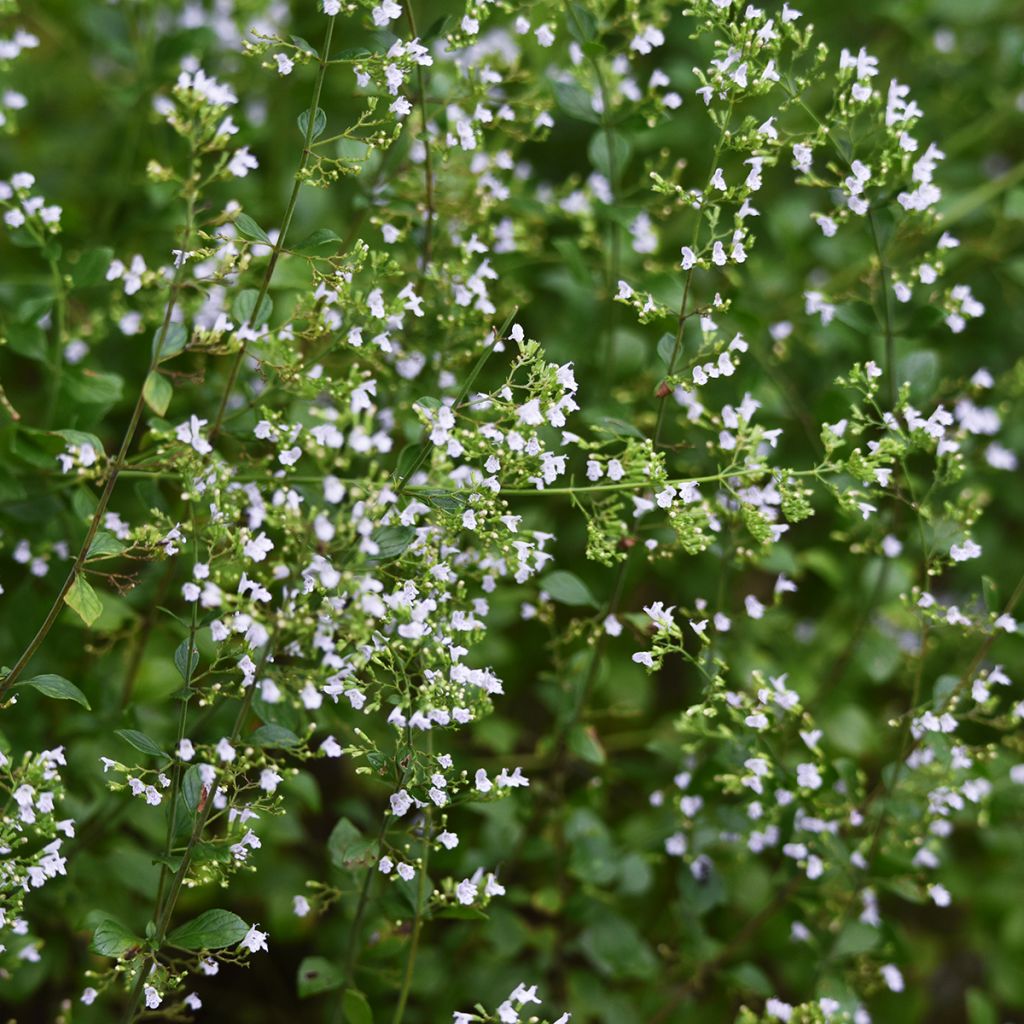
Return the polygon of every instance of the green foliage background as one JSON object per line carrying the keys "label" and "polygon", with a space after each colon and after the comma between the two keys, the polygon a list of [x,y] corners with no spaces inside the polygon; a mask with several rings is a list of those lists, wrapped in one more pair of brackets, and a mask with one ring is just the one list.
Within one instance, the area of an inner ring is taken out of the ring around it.
{"label": "green foliage background", "polygon": [[[574,1022],[642,1024],[691,984],[668,1021],[728,1021],[741,1001],[826,987],[836,950],[797,948],[788,939],[788,909],[770,909],[779,884],[767,868],[745,864],[701,887],[682,864],[658,856],[665,823],[647,808],[646,793],[669,785],[680,759],[673,721],[697,694],[697,680],[677,661],[652,678],[629,660],[634,639],[611,640],[591,692],[587,725],[553,773],[552,725],[583,684],[590,654],[565,635],[566,609],[526,623],[510,599],[495,606],[484,655],[507,685],[500,713],[457,738],[478,765],[522,764],[535,783],[526,797],[476,809],[461,848],[466,863],[510,864],[508,900],[490,907],[488,919],[431,921],[419,954],[409,1022],[447,1021],[453,1008],[500,1001],[518,981],[541,981],[550,1004],[574,1009]],[[900,368],[921,398],[981,365],[1020,384],[1003,408],[1004,444],[1023,452],[1021,316],[1024,298],[1024,7],[1014,0],[864,0],[856,4],[805,2],[806,15],[833,48],[868,46],[884,70],[911,84],[932,136],[944,151],[942,208],[962,241],[958,271],[989,310],[963,337],[932,331],[928,310],[899,325]],[[176,688],[172,636],[136,643],[175,581],[150,570],[123,599],[105,595],[103,617],[91,633],[66,612],[38,665],[73,677],[91,698],[92,715],[69,703],[21,702],[1,723],[9,743],[35,749],[62,740],[73,755],[68,806],[81,825],[67,865],[75,884],[48,887],[33,898],[34,918],[46,939],[43,958],[0,985],[0,1007],[24,1023],[51,1020],[84,962],[91,911],[106,910],[142,924],[153,892],[162,825],[103,789],[99,766],[113,727],[136,726],[165,739],[168,695]],[[49,1],[25,4],[25,21],[41,38],[45,62],[22,69],[33,103],[18,139],[0,142],[0,176],[29,167],[65,209],[65,252],[101,247],[165,259],[177,218],[165,190],[144,180],[144,163],[168,145],[167,132],[144,113],[153,91],[174,78],[182,55],[213,50],[207,32],[176,30],[147,38],[145,5]],[[805,527],[799,552],[782,542],[760,570],[787,571],[801,587],[770,624],[750,623],[732,665],[786,672],[837,748],[872,773],[881,765],[888,719],[907,704],[899,639],[906,625],[898,597],[912,582],[911,564],[857,555],[831,539],[826,517]],[[952,911],[885,898],[882,905],[915,969],[907,994],[880,994],[871,1006],[879,1024],[1024,1021],[1024,838],[1021,799],[1001,793],[997,825],[960,835],[947,883],[958,895]],[[209,1020],[277,1022],[293,1012],[317,1021],[337,1020],[332,996],[294,1005],[299,961],[343,950],[351,909],[310,924],[291,915],[291,899],[307,878],[333,877],[326,841],[340,815],[372,830],[382,795],[343,762],[315,762],[285,787],[293,812],[265,823],[258,872],[233,881],[230,907],[269,928],[275,953],[247,970],[227,968],[201,990]],[[608,328],[601,290],[602,237],[554,231],[541,256],[520,259],[521,321],[555,361],[573,360],[589,414],[623,416],[659,379],[653,340],[620,318],[606,361],[593,341]],[[847,401],[832,379],[879,346],[875,309],[851,299],[828,332],[812,326],[786,346],[757,345],[741,373],[794,459],[802,457],[805,425],[840,419]],[[813,198],[768,181],[761,197],[760,244],[745,269],[736,308],[752,325],[799,315],[807,272],[842,255],[856,280],[869,253],[831,247],[807,224]],[[272,222],[286,201],[294,163],[294,119],[309,91],[301,75],[279,81],[240,60],[228,68],[244,101],[265,105],[266,121],[248,134],[262,167],[235,190],[253,217]],[[986,554],[956,579],[965,594],[980,594],[982,571],[1004,602],[1023,568],[1024,490],[1019,475],[993,472],[978,495],[989,507],[976,535]],[[97,347],[106,375],[60,395],[66,421],[116,444],[145,368],[145,348],[110,338]],[[764,571],[737,578],[711,554],[651,569],[632,563],[624,579],[625,607],[764,587]],[[77,536],[68,494],[10,469],[12,426],[0,425],[0,498],[5,534]],[[583,561],[584,525],[568,506],[526,502],[527,520],[554,533],[559,564],[581,576],[603,604],[614,589],[614,572]],[[57,583],[15,574],[5,556],[0,652],[9,661],[45,613]],[[303,193],[297,233],[328,225],[343,235],[357,231],[368,209],[366,177]],[[638,159],[660,147],[703,163],[713,131],[690,87],[686,96],[682,115],[635,138]],[[45,266],[0,236],[0,314],[7,322],[50,289]],[[586,148],[594,126],[562,118],[551,141],[530,154],[542,177],[555,182],[590,172]],[[0,376],[13,405],[30,421],[44,406],[42,366],[0,348]],[[677,17],[659,61],[680,88],[705,56]],[[391,935],[366,952],[366,991],[391,990],[403,937]],[[125,485],[120,506],[134,514],[166,499],[153,484]],[[338,75],[322,102],[332,122],[345,119],[349,83]],[[296,15],[296,33],[315,37],[313,3]],[[444,2],[417,3],[424,24],[447,11]],[[939,30],[955,33],[953,52],[939,53],[933,39]],[[939,645],[927,669],[935,677],[953,652]],[[650,430],[657,406],[640,402],[639,429]],[[76,1005],[69,1020],[100,1021],[104,1015]],[[198,913],[208,896],[186,894],[182,907]],[[195,394],[211,398],[218,382],[198,381]],[[87,305],[93,292],[82,286],[71,301]]]}

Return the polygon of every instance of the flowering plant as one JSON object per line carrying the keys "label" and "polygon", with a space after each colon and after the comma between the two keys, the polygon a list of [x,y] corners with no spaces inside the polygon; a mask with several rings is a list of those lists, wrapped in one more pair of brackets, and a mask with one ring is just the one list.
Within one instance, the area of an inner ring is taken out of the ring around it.
{"label": "flowering plant", "polygon": [[[315,1020],[518,1024],[936,1020],[945,1002],[973,1024],[1022,1011],[1019,823],[1024,795],[1022,572],[1014,543],[1023,364],[1016,350],[1024,195],[1019,136],[1001,137],[1024,107],[1019,75],[1024,26],[1009,0],[988,0],[969,16],[947,0],[885,14],[915,47],[888,40],[878,14],[735,0],[547,0],[319,0],[197,0],[16,4],[0,0],[0,219],[0,644],[0,1005],[27,1020],[274,1020],[305,999]],[[57,94],[62,61],[84,81],[82,96]]]}

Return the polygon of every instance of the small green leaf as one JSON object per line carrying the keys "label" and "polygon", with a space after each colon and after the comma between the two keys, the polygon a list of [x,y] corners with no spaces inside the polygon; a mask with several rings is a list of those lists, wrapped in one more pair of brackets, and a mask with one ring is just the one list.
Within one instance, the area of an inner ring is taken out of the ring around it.
{"label": "small green leaf", "polygon": [[112,917],[106,917],[96,926],[90,947],[91,951],[102,956],[119,957],[128,950],[143,945],[143,940],[134,934]]}
{"label": "small green leaf", "polygon": [[143,394],[146,404],[159,416],[164,416],[170,403],[173,393],[173,387],[169,380],[155,369],[147,375],[144,383]]}
{"label": "small green leaf", "polygon": [[555,100],[560,109],[571,117],[588,123],[599,123],[600,118],[593,107],[593,99],[590,93],[577,84],[557,81],[552,82]]}
{"label": "small green leaf", "polygon": [[11,323],[4,328],[0,337],[6,339],[7,345],[12,351],[23,357],[37,361],[44,362],[48,357],[45,333],[36,324],[23,324]]}
{"label": "small green leaf", "polygon": [[665,366],[670,371],[673,369],[672,364],[675,351],[675,335],[671,333],[665,333],[659,340],[657,347],[657,354]]}
{"label": "small green leaf", "polygon": [[188,682],[199,661],[199,652],[194,643],[191,644],[191,658],[189,658],[190,641],[186,639],[181,642],[174,653],[174,663],[184,682]]}
{"label": "small green leaf", "polygon": [[189,810],[194,813],[198,810],[199,804],[202,798],[202,792],[204,787],[200,765],[194,763],[186,771],[182,779],[182,793],[184,801]]}
{"label": "small green leaf", "polygon": [[86,432],[68,429],[62,429],[53,432],[62,438],[70,445],[82,446],[87,445],[91,446],[98,455],[103,454],[104,450],[102,442],[96,435]]}
{"label": "small green leaf", "polygon": [[371,538],[378,546],[379,552],[374,556],[377,561],[391,560],[401,556],[408,548],[416,537],[416,531],[410,527],[393,525],[379,528],[372,533]]}
{"label": "small green leaf", "polygon": [[988,611],[994,614],[998,614],[1001,610],[1001,606],[999,598],[999,587],[995,580],[985,574],[982,579],[985,604]]}
{"label": "small green leaf", "polygon": [[317,57],[318,53],[315,47],[304,38],[296,35],[290,35],[289,38],[292,43],[297,47]]}
{"label": "small green leaf", "polygon": [[348,869],[373,863],[376,855],[376,841],[365,837],[349,819],[343,817],[337,823],[328,837],[327,848],[332,864],[340,869]]}
{"label": "small green leaf", "polygon": [[146,734],[134,729],[115,729],[115,733],[137,750],[152,756],[167,759],[168,755]]}
{"label": "small green leaf", "polygon": [[585,44],[593,40],[597,33],[597,21],[593,14],[580,3],[575,2],[568,5],[567,24],[569,32],[578,43]]}
{"label": "small green leaf", "polygon": [[118,556],[124,551],[126,545],[107,531],[99,531],[95,536],[89,548],[87,555],[87,560]]}
{"label": "small green leaf", "polygon": [[260,292],[255,289],[245,289],[235,299],[232,305],[232,316],[237,325],[248,324],[257,328],[265,324],[272,314],[273,304],[269,296],[264,295],[257,314],[256,305]]}
{"label": "small green leaf", "polygon": [[182,324],[172,323],[167,325],[166,333],[160,326],[154,333],[152,345],[152,353],[158,362],[164,362],[172,358],[184,350],[189,338],[189,333]]}
{"label": "small green leaf", "polygon": [[244,213],[240,213],[235,220],[235,225],[240,235],[247,240],[269,244],[273,244],[271,240],[262,227],[250,216]]}
{"label": "small green leaf", "polygon": [[295,254],[313,257],[318,256],[328,256],[336,252],[343,241],[340,236],[332,230],[327,228],[322,228],[316,230],[300,242],[290,249]]}
{"label": "small green leaf", "polygon": [[312,133],[308,135],[309,121],[309,110],[303,111],[298,117],[297,122],[300,133],[308,142],[314,141],[322,135],[326,128],[327,124],[327,118],[325,112],[317,106],[313,122]]}
{"label": "small green leaf", "polygon": [[357,989],[348,988],[342,996],[342,1005],[344,1017],[346,1024],[373,1024],[373,1013],[365,995]]}
{"label": "small green leaf", "polygon": [[62,383],[69,397],[75,402],[86,404],[111,405],[121,400],[124,388],[124,378],[117,374],[101,372],[79,367],[72,367],[65,370]]}
{"label": "small green leaf", "polygon": [[581,759],[595,765],[604,765],[607,759],[607,755],[593,726],[577,722],[569,731],[567,739],[568,748]]}
{"label": "small green leaf", "polygon": [[63,599],[80,617],[87,626],[91,626],[99,617],[102,612],[102,603],[95,591],[83,575],[79,574]]}
{"label": "small green leaf", "polygon": [[340,969],[325,958],[316,956],[303,958],[300,964],[297,975],[297,987],[299,999],[306,998],[336,989],[342,986],[344,977]]}
{"label": "small green leaf", "polygon": [[281,747],[293,747],[299,745],[302,741],[294,732],[280,725],[269,723],[261,726],[252,732],[246,741],[253,745],[264,748]]}
{"label": "small green leaf", "polygon": [[72,281],[75,288],[95,287],[104,283],[106,274],[112,261],[114,253],[113,249],[108,247],[101,247],[88,250],[82,254],[72,270]]}
{"label": "small green leaf", "polygon": [[599,603],[585,583],[576,575],[565,570],[556,570],[542,576],[538,581],[541,589],[547,592],[555,602],[572,606],[582,606],[587,605],[598,608]]}
{"label": "small green leaf", "polygon": [[167,943],[178,948],[193,951],[208,949],[218,949],[236,945],[244,938],[250,926],[236,914],[222,909],[211,909],[171,932],[167,938]]}
{"label": "small green leaf", "polygon": [[588,146],[588,155],[593,166],[612,181],[616,181],[620,179],[632,155],[633,148],[629,139],[617,132],[603,131],[593,135]]}
{"label": "small green leaf", "polygon": [[43,674],[15,684],[15,686],[25,686],[33,688],[45,696],[57,699],[72,700],[80,704],[88,710],[92,709],[84,694],[77,686],[61,676],[53,674]]}

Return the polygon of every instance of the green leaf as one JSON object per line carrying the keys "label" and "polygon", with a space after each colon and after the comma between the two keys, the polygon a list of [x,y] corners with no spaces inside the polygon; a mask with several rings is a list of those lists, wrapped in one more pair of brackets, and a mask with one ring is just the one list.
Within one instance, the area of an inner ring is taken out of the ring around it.
{"label": "green leaf", "polygon": [[113,535],[105,531],[98,531],[91,543],[87,555],[87,560],[118,556],[124,551],[125,545]]}
{"label": "green leaf", "polygon": [[658,959],[633,924],[625,918],[607,915],[586,930],[580,936],[580,945],[586,955],[600,972],[614,978],[629,978],[649,980],[656,976],[659,968]]}
{"label": "green leaf", "polygon": [[317,106],[313,122],[312,133],[308,135],[309,119],[309,110],[303,111],[298,117],[297,122],[300,133],[302,137],[310,142],[314,141],[322,135],[326,128],[327,124],[327,117],[325,112]]}
{"label": "green leaf", "polygon": [[610,131],[602,131],[593,135],[588,145],[588,155],[593,166],[612,181],[619,181],[632,155],[633,147],[629,139],[619,133]]}
{"label": "green leaf", "polygon": [[560,109],[571,117],[589,123],[600,123],[600,118],[594,109],[592,96],[578,84],[554,81],[552,85],[555,100]]}
{"label": "green leaf", "polygon": [[159,346],[159,353],[158,362],[163,362],[172,358],[184,350],[189,338],[189,333],[182,324],[170,323],[165,333],[162,326],[154,332],[152,344],[152,353],[155,358]]}
{"label": "green leaf", "polygon": [[186,807],[194,814],[198,809],[204,786],[202,779],[201,770],[199,764],[193,764],[186,770],[182,779],[182,794]]}
{"label": "green leaf", "polygon": [[104,454],[104,448],[102,442],[96,435],[87,432],[68,429],[63,429],[52,432],[66,441],[68,445],[74,445],[79,446],[88,445],[92,447],[97,454]]}
{"label": "green leaf", "polygon": [[118,957],[130,949],[143,945],[143,939],[135,935],[114,918],[106,917],[99,923],[95,929],[90,947],[91,951],[103,956]]}
{"label": "green leaf", "polygon": [[143,753],[157,757],[167,759],[168,755],[148,736],[140,731],[132,729],[117,729],[113,731],[133,747]]}
{"label": "green leaf", "polygon": [[838,959],[844,957],[850,957],[865,953],[879,945],[881,938],[879,930],[869,925],[854,921],[847,925],[838,936],[834,944],[830,955],[832,959]]}
{"label": "green leaf", "polygon": [[378,546],[379,552],[373,557],[378,561],[386,561],[400,557],[408,548],[415,538],[416,532],[413,528],[396,525],[379,527],[372,533],[371,538]]}
{"label": "green leaf", "polygon": [[114,253],[113,249],[108,247],[100,247],[88,250],[82,254],[72,270],[72,280],[74,287],[79,288],[95,287],[104,283],[107,271],[112,261]]}
{"label": "green leaf", "polygon": [[634,437],[643,441],[644,436],[636,427],[629,423],[614,417],[604,416],[597,421],[597,425],[618,436],[623,436]]}
{"label": "green leaf", "polygon": [[170,403],[173,393],[173,387],[169,380],[155,369],[147,375],[143,388],[143,396],[146,403],[158,416],[164,416]]}
{"label": "green leaf", "polygon": [[544,575],[538,581],[540,588],[548,593],[555,602],[572,606],[586,606],[599,607],[599,603],[585,583],[577,575],[565,570],[555,570]]}
{"label": "green leaf", "polygon": [[314,46],[302,37],[295,35],[290,35],[289,38],[292,43],[297,47],[317,57],[318,52]]}
{"label": "green leaf", "polygon": [[668,370],[671,371],[672,367],[672,359],[675,348],[675,335],[671,333],[665,333],[659,340],[657,347],[657,354]]}
{"label": "green leaf", "polygon": [[350,988],[343,993],[342,1004],[344,1019],[347,1024],[373,1024],[373,1014],[366,996],[358,990]]}
{"label": "green leaf", "polygon": [[592,41],[597,35],[597,21],[593,14],[577,1],[568,5],[567,22],[568,31],[573,38],[582,45]]}
{"label": "green leaf", "polygon": [[65,603],[75,611],[87,626],[91,626],[99,617],[103,609],[101,600],[83,574],[79,574],[64,598]]}
{"label": "green leaf", "polygon": [[112,405],[121,400],[123,395],[124,379],[118,374],[101,372],[77,367],[65,368],[62,384],[73,401],[85,404]]}
{"label": "green leaf", "polygon": [[595,765],[603,765],[607,759],[607,755],[593,726],[577,722],[569,731],[567,739],[568,748],[583,760]]}
{"label": "green leaf", "polygon": [[268,295],[264,295],[257,314],[256,305],[260,292],[255,289],[245,289],[235,299],[232,305],[232,316],[237,325],[248,324],[256,328],[266,324],[272,314],[273,306],[272,301]]}
{"label": "green leaf", "polygon": [[303,958],[300,964],[297,975],[297,991],[300,999],[306,998],[337,989],[344,983],[344,975],[338,967],[325,958],[317,956]]}
{"label": "green leaf", "polygon": [[994,614],[999,614],[1001,611],[1001,604],[999,598],[999,587],[995,580],[985,574],[982,579],[985,604],[988,611]]}
{"label": "green leaf", "polygon": [[313,257],[318,256],[327,256],[336,252],[343,241],[340,236],[332,230],[327,228],[322,228],[316,230],[300,242],[290,249],[295,254]]}
{"label": "green leaf", "polygon": [[236,945],[243,939],[249,929],[249,925],[236,914],[222,909],[211,909],[171,932],[167,938],[167,943],[178,948],[193,951],[208,949],[218,949]]}
{"label": "green leaf", "polygon": [[280,725],[269,723],[261,726],[252,732],[246,740],[253,745],[264,748],[285,747],[283,748],[298,746],[302,741],[294,732]]}
{"label": "green leaf", "polygon": [[11,323],[4,328],[0,336],[6,339],[8,347],[14,352],[23,357],[37,361],[45,362],[48,356],[46,338],[41,328],[34,324],[25,324]]}
{"label": "green leaf", "polygon": [[191,659],[189,655],[190,640],[186,639],[181,642],[174,653],[174,663],[183,681],[188,682],[194,672],[200,657],[198,650],[192,642]]}
{"label": "green leaf", "polygon": [[349,819],[343,817],[337,823],[330,834],[327,844],[328,854],[333,865],[342,869],[348,869],[373,863],[376,855],[376,840],[367,839]]}
{"label": "green leaf", "polygon": [[270,238],[261,226],[250,216],[244,213],[240,213],[235,220],[235,225],[240,235],[247,240],[260,242],[272,245],[273,244]]}
{"label": "green leaf", "polygon": [[42,674],[29,679],[18,682],[15,686],[25,686],[33,688],[45,696],[57,699],[72,700],[80,704],[88,710],[92,709],[84,694],[77,686],[61,676],[53,674]]}

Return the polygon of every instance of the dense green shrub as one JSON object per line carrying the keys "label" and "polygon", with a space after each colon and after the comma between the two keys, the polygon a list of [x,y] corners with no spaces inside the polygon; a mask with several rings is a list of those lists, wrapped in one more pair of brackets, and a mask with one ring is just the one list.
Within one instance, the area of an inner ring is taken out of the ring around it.
{"label": "dense green shrub", "polygon": [[519,1022],[997,1021],[1024,1018],[1024,777],[1020,448],[1024,78],[1024,12],[1010,0],[874,0],[858,5],[641,0],[303,0],[0,1],[0,786],[0,1003],[5,1021],[279,1020],[294,1012],[322,1022]]}

